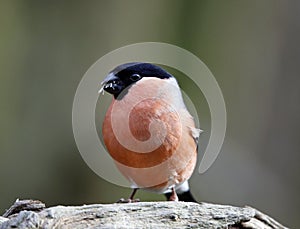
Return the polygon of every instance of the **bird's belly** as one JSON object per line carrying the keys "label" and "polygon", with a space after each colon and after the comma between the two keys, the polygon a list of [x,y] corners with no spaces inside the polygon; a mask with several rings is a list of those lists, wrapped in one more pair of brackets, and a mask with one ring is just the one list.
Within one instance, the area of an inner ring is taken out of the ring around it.
{"label": "bird's belly", "polygon": [[129,114],[125,114],[124,105],[115,101],[108,110],[103,124],[103,134],[106,147],[116,164],[121,173],[131,182],[133,186],[140,188],[150,189],[154,191],[162,192],[171,186],[182,183],[190,177],[195,167],[197,154],[195,141],[190,133],[189,125],[193,125],[193,123],[185,123],[185,112],[182,113],[160,99],[145,99],[134,106],[129,112]]}

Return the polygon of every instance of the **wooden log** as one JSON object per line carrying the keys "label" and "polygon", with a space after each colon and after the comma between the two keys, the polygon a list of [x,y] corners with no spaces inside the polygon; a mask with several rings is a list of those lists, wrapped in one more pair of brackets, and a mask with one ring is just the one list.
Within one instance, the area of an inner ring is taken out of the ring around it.
{"label": "wooden log", "polygon": [[96,228],[192,228],[266,228],[286,228],[270,217],[251,207],[239,207],[207,203],[171,202],[143,202],[123,204],[95,204],[79,206],[57,206],[46,208],[42,202],[35,200],[17,200],[4,214],[0,219],[0,229],[13,228]]}

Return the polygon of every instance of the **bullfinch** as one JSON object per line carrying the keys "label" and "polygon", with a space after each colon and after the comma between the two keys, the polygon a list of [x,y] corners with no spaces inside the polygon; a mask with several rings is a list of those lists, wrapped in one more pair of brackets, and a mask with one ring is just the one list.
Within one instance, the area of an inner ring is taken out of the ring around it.
{"label": "bullfinch", "polygon": [[128,200],[121,199],[121,202],[134,202],[134,195],[138,189],[142,189],[164,194],[170,201],[189,201],[196,202],[189,190],[188,180],[191,176],[195,167],[197,158],[197,147],[199,135],[201,130],[195,127],[195,123],[193,118],[188,111],[184,103],[180,89],[176,80],[172,75],[162,68],[153,64],[147,63],[127,63],[119,66],[111,71],[101,84],[101,88],[99,92],[107,92],[113,95],[112,101],[108,109],[103,122],[102,131],[104,143],[116,166],[119,170],[131,184],[133,191]]}

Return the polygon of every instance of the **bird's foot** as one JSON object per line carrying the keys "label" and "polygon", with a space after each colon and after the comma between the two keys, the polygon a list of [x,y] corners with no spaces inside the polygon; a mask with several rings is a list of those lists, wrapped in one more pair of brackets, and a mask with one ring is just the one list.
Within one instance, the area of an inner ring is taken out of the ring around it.
{"label": "bird's foot", "polygon": [[138,189],[139,188],[134,188],[129,198],[127,199],[122,198],[115,203],[131,203],[140,202],[140,199],[133,199],[135,194],[136,194],[136,193]]}
{"label": "bird's foot", "polygon": [[170,201],[174,201],[178,202],[179,200],[174,187],[173,186],[171,195],[168,200]]}
{"label": "bird's foot", "polygon": [[122,198],[115,203],[133,203],[140,202],[140,199],[126,199]]}

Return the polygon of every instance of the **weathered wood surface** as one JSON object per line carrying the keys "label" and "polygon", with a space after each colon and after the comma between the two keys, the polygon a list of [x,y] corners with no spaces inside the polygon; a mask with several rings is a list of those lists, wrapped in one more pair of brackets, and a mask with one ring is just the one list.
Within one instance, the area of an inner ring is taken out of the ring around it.
{"label": "weathered wood surface", "polygon": [[9,208],[6,212],[0,219],[0,229],[9,228],[260,228],[286,228],[268,216],[250,207],[238,207],[205,203],[171,202],[144,202],[124,204],[97,204],[78,206],[58,206],[46,208],[42,202],[30,200],[17,200],[13,206]]}

